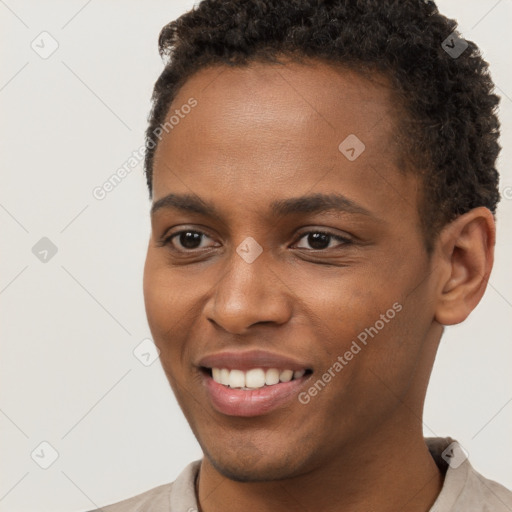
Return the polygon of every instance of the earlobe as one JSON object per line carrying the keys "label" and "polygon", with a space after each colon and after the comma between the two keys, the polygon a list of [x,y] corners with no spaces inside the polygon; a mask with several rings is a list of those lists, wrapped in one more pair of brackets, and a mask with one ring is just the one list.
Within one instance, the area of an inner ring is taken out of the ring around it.
{"label": "earlobe", "polygon": [[478,207],[458,217],[444,228],[439,237],[436,249],[439,251],[438,257],[441,267],[438,300],[435,317],[437,321],[443,325],[454,325],[464,321],[477,305],[484,294],[493,265],[495,238],[495,223],[494,218],[490,210],[484,207]]}

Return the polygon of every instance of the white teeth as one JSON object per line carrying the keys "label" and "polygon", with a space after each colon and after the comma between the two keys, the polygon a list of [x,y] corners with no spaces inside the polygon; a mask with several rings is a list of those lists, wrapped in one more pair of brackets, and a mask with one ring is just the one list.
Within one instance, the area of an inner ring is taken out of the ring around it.
{"label": "white teeth", "polygon": [[258,368],[252,369],[246,372],[245,377],[245,386],[249,388],[259,388],[265,386],[265,373],[263,369]]}
{"label": "white teeth", "polygon": [[302,377],[305,373],[305,370],[298,370],[294,372],[293,377],[294,379],[298,379]]}
{"label": "white teeth", "polygon": [[277,384],[280,382],[288,382],[294,379],[299,379],[304,375],[306,370],[298,370],[294,371],[289,369],[281,371],[275,368],[268,369],[254,368],[246,372],[235,369],[231,370],[224,368],[212,368],[212,379],[216,382],[232,388],[251,389],[255,389]]}
{"label": "white teeth", "polygon": [[[220,372],[220,380],[216,381],[224,385],[229,385],[229,377],[230,373],[228,369],[221,369]],[[213,373],[213,368],[212,371]]]}
{"label": "white teeth", "polygon": [[245,387],[245,374],[243,371],[239,370],[231,370],[229,374],[229,385],[231,388],[240,387]]}
{"label": "white teeth", "polygon": [[273,385],[278,383],[279,381],[279,370],[272,368],[273,369],[268,369],[265,375],[265,384],[268,385]]}
{"label": "white teeth", "polygon": [[293,370],[283,370],[280,374],[280,381],[283,382],[287,382],[292,380],[293,376]]}
{"label": "white teeth", "polygon": [[217,382],[221,382],[221,374],[222,370],[218,368],[212,368],[212,373],[213,379]]}

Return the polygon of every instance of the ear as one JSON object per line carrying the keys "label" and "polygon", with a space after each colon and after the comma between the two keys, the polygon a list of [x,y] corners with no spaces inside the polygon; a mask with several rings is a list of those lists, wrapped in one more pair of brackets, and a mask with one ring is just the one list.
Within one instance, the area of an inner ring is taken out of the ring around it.
{"label": "ear", "polygon": [[437,259],[440,265],[439,272],[440,280],[438,284],[437,304],[435,318],[441,325],[453,325],[464,321],[479,302],[484,294],[493,264],[496,233],[494,218],[490,210],[484,207],[478,207],[460,216],[443,228],[436,243]]}

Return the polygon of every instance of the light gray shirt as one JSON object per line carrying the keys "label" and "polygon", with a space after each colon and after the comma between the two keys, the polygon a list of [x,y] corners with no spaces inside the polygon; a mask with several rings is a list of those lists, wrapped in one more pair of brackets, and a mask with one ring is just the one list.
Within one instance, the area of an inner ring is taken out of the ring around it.
{"label": "light gray shirt", "polygon": [[[485,478],[473,469],[463,450],[457,442],[450,438],[426,438],[425,440],[432,456],[438,466],[445,476],[442,489],[435,502],[429,512],[512,512],[512,492],[500,484]],[[174,482],[161,485],[136,496],[90,512],[198,512],[195,490],[195,480],[199,470],[201,460],[195,460],[185,467]]]}

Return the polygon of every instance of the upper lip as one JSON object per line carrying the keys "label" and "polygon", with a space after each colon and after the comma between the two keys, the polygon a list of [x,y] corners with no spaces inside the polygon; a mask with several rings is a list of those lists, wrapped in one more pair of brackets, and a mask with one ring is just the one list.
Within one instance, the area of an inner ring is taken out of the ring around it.
{"label": "upper lip", "polygon": [[307,363],[296,360],[289,357],[261,350],[252,350],[248,351],[227,351],[211,354],[201,358],[197,364],[199,366],[209,368],[221,368],[247,370],[254,368],[270,368],[298,370],[312,370],[311,366]]}

